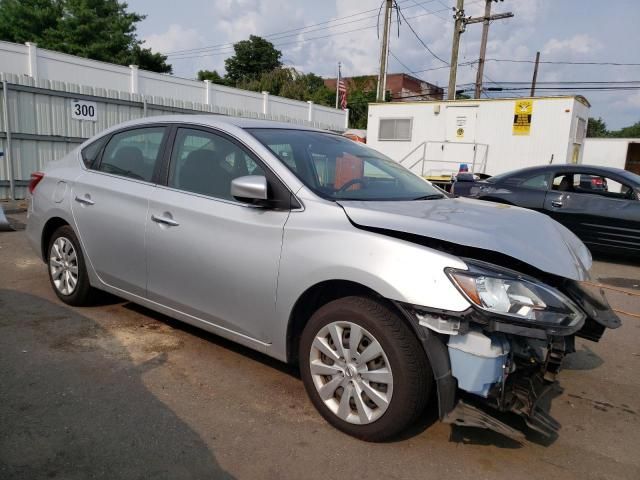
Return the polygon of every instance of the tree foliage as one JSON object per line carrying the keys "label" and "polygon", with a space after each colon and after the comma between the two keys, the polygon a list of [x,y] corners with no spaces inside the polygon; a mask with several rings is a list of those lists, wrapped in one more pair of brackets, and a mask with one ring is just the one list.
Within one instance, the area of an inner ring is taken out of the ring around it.
{"label": "tree foliage", "polygon": [[639,121],[627,127],[625,127],[619,130],[610,132],[612,137],[623,138],[640,138],[640,121]]}
{"label": "tree foliage", "polygon": [[274,47],[272,43],[258,36],[251,35],[249,40],[245,40],[235,43],[233,47],[235,54],[225,60],[226,76],[229,80],[235,84],[242,81],[249,81],[257,79],[263,73],[272,71],[282,65],[280,60],[282,53]]}
{"label": "tree foliage", "polygon": [[[258,92],[267,91],[271,94],[297,100],[306,101],[310,100],[319,105],[335,106],[336,90],[326,87],[322,78],[313,73],[304,74],[292,68],[283,67],[280,61],[282,54],[269,42],[252,34],[248,40],[237,42],[234,46],[235,55],[225,60],[226,76],[222,77],[217,71],[203,70],[198,72],[198,80],[210,79],[213,83],[223,84]],[[376,101],[376,78],[371,76],[350,77],[348,84],[347,107],[350,111],[350,125],[354,128],[366,128],[368,111],[368,104]],[[386,101],[391,100],[388,91]]]}
{"label": "tree foliage", "polygon": [[330,105],[336,93],[326,87],[322,78],[312,73],[306,74],[299,72],[292,68],[278,68],[263,73],[256,79],[242,81],[237,84],[238,88],[255,91],[267,91],[274,95],[292,99],[305,101],[310,100],[316,103],[324,105]]}
{"label": "tree foliage", "polygon": [[606,124],[602,118],[595,118],[589,117],[588,122],[587,128],[587,132],[586,137],[607,137],[609,133],[607,129]]}
{"label": "tree foliage", "polygon": [[594,118],[590,117],[588,122],[587,131],[587,137],[594,138],[600,137],[617,138],[640,138],[640,121],[637,122],[629,126],[616,130],[608,130],[606,124],[602,118]]}
{"label": "tree foliage", "polygon": [[79,56],[122,65],[136,64],[142,69],[171,74],[172,68],[166,63],[167,57],[143,47],[143,42],[138,39],[136,33],[136,24],[146,17],[129,11],[126,3],[115,0],[0,0],[0,39],[20,43],[28,41],[37,43],[40,47]]}
{"label": "tree foliage", "polygon": [[226,78],[222,76],[215,70],[212,71],[208,70],[201,70],[197,72],[197,78],[199,81],[210,80],[212,84],[230,85],[230,81]]}

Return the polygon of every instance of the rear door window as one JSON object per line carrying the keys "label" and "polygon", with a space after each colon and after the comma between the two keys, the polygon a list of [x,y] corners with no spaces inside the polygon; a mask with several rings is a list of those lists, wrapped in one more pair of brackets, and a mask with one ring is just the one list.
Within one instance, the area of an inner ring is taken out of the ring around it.
{"label": "rear door window", "polygon": [[633,192],[632,188],[609,177],[597,174],[581,174],[574,175],[574,190],[579,193],[596,194],[606,196],[612,198],[630,198]]}
{"label": "rear door window", "polygon": [[573,173],[562,173],[560,174],[556,174],[553,179],[552,190],[561,191],[574,191],[573,178]]}
{"label": "rear door window", "polygon": [[139,180],[150,182],[153,177],[153,173],[160,156],[162,142],[166,127],[149,127],[123,131],[112,136],[105,148],[98,170],[108,173]]}

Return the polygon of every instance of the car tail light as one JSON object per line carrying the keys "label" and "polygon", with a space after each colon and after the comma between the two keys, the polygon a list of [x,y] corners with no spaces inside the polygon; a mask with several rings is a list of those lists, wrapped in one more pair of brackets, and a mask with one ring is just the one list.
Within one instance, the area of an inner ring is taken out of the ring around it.
{"label": "car tail light", "polygon": [[592,178],[591,181],[592,187],[597,188],[602,188],[604,185],[604,181],[603,179],[599,177],[594,177],[596,178]]}
{"label": "car tail light", "polygon": [[44,177],[44,173],[40,172],[33,172],[31,174],[29,183],[28,188],[29,193],[32,194],[39,183]]}

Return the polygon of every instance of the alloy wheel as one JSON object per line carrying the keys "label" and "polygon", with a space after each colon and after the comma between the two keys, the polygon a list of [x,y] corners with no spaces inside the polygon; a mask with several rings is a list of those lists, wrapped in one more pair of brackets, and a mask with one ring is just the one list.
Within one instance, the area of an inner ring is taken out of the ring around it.
{"label": "alloy wheel", "polygon": [[78,281],[78,261],[76,251],[71,241],[64,237],[58,237],[52,245],[49,257],[49,266],[52,280],[55,287],[62,295],[70,295],[75,291]]}
{"label": "alloy wheel", "polygon": [[352,322],[338,321],[325,326],[315,335],[310,352],[310,372],[315,387],[324,404],[339,418],[350,423],[362,425],[371,423],[379,419],[386,411],[389,406],[393,392],[393,376],[388,358],[381,345],[369,331]]}

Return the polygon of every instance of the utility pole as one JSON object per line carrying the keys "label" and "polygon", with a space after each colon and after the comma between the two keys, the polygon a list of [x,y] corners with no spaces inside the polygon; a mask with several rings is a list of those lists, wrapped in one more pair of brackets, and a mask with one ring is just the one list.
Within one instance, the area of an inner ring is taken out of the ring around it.
{"label": "utility pole", "polygon": [[491,15],[492,2],[504,1],[502,0],[485,0],[485,11],[483,17],[473,17],[466,20],[466,24],[483,23],[483,27],[481,41],[481,47],[477,71],[475,87],[475,93],[474,98],[480,98],[482,89],[487,41],[490,21],[499,19],[510,18],[514,16],[513,12],[508,12],[503,14]]}
{"label": "utility pole", "polygon": [[386,80],[389,45],[389,34],[391,19],[391,14],[393,6],[393,0],[386,0],[383,35],[382,38],[380,53],[380,65],[377,89],[376,102],[384,102],[385,98]]}
{"label": "utility pole", "polygon": [[532,82],[530,96],[533,97],[535,96],[535,90],[537,79],[538,70],[540,57],[540,53],[539,50],[536,54],[536,57]]}
{"label": "utility pole", "polygon": [[489,18],[491,14],[492,0],[486,0],[481,41],[481,46],[475,88],[475,94],[474,98],[480,98],[481,96],[482,81],[483,77],[486,49],[488,37],[489,23]]}
{"label": "utility pole", "polygon": [[454,9],[454,16],[455,22],[453,34],[452,51],[451,56],[449,81],[447,97],[450,101],[455,99],[456,82],[458,58],[460,39],[461,34],[464,32],[466,24],[464,20],[464,0],[457,0],[456,6]]}

